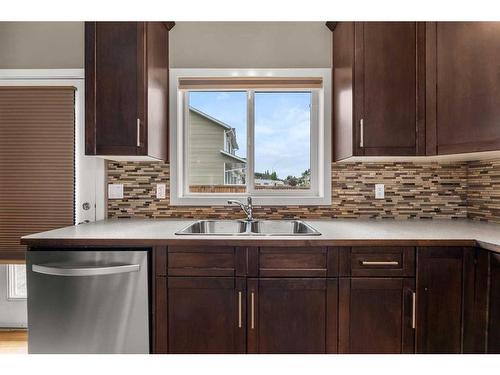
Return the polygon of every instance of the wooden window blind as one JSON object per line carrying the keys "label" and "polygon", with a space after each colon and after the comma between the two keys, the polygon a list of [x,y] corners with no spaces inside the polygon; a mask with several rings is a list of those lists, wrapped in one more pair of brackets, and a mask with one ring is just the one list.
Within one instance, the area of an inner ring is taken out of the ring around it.
{"label": "wooden window blind", "polygon": [[210,89],[216,88],[219,89],[314,89],[323,87],[323,81],[321,77],[180,77],[178,84],[178,88],[183,90]]}
{"label": "wooden window blind", "polygon": [[25,246],[20,245],[20,236],[74,224],[74,130],[75,126],[74,103],[74,87],[51,87],[33,86],[12,87],[0,86],[0,260],[24,258]]}

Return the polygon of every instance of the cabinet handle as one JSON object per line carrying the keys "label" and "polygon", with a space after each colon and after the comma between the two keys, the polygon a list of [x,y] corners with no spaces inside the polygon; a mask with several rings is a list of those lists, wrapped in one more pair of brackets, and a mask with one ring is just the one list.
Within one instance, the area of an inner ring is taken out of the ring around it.
{"label": "cabinet handle", "polygon": [[412,329],[415,329],[416,327],[416,292],[412,292]]}
{"label": "cabinet handle", "polygon": [[360,120],[360,147],[364,147],[364,120],[362,117]]}
{"label": "cabinet handle", "polygon": [[361,261],[361,264],[365,266],[374,265],[399,265],[399,262],[397,261]]}
{"label": "cabinet handle", "polygon": [[255,301],[254,292],[251,292],[251,329],[253,330],[255,327],[255,313],[254,309]]}
{"label": "cabinet handle", "polygon": [[141,121],[138,117],[137,119],[137,147],[140,147],[141,145],[141,138],[140,140],[141,136],[140,131]]}
{"label": "cabinet handle", "polygon": [[240,290],[238,293],[238,328],[242,328],[242,293]]}

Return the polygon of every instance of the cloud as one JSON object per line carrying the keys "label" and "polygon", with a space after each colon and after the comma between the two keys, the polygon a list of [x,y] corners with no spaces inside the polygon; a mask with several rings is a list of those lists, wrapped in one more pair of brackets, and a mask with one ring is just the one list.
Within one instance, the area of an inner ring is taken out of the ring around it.
{"label": "cloud", "polygon": [[289,175],[300,176],[303,171],[310,168],[310,111],[309,107],[310,99],[308,94],[299,94],[298,97],[287,98],[288,94],[276,94],[272,99],[266,93],[263,99],[267,102],[259,106],[260,101],[256,100],[256,117],[255,140],[256,147],[255,156],[256,171],[275,170],[280,178],[284,178]]}

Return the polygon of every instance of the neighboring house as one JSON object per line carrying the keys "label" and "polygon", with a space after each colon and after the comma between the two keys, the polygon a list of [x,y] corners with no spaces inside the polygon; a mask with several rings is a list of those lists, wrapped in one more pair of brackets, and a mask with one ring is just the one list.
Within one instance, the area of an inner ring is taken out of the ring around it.
{"label": "neighboring house", "polygon": [[280,180],[264,179],[255,179],[255,185],[262,186],[284,186],[285,184],[284,182]]}
{"label": "neighboring house", "polygon": [[227,124],[200,111],[194,108],[190,107],[189,112],[189,179],[190,185],[241,185],[245,183],[246,159],[237,156],[238,145],[236,137],[236,130]]}

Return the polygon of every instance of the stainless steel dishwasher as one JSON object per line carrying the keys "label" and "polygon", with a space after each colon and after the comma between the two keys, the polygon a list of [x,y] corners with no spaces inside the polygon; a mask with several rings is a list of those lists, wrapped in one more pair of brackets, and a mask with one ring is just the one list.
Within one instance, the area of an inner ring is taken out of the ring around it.
{"label": "stainless steel dishwasher", "polygon": [[149,353],[148,282],[148,251],[110,251],[34,250],[27,253],[28,319],[28,353]]}

